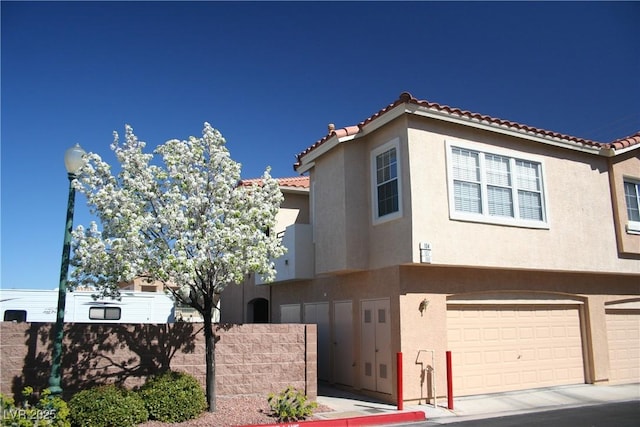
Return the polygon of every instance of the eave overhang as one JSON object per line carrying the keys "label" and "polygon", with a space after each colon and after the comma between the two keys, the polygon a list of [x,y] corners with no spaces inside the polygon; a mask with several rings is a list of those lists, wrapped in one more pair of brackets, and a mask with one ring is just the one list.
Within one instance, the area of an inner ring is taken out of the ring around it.
{"label": "eave overhang", "polygon": [[[630,138],[634,138],[639,134],[611,143],[601,143],[519,124],[514,122],[494,118],[489,116],[472,113],[430,102],[417,100],[406,92],[400,95],[399,99],[362,122],[357,127],[357,132],[352,132],[356,127],[344,128],[349,130],[346,134],[342,133],[332,132],[297,156],[298,162],[294,165],[294,169],[301,174],[306,172],[313,168],[317,159],[340,144],[361,138],[369,134],[404,114],[408,114],[468,127],[543,144],[599,156],[611,157],[640,148],[635,138],[630,146],[621,146],[629,143]],[[619,141],[627,141],[621,145]]]}

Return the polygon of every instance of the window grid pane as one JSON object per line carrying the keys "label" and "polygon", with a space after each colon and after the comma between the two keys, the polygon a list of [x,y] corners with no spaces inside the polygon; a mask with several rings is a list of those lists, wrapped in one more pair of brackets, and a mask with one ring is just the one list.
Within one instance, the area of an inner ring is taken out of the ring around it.
{"label": "window grid pane", "polygon": [[382,216],[390,213],[398,211],[398,195],[397,180],[395,180],[378,186],[378,216]]}
{"label": "window grid pane", "polygon": [[540,191],[541,187],[540,185],[539,168],[539,164],[520,160],[516,160],[517,185],[519,189],[534,191]]}
{"label": "window grid pane", "polygon": [[479,184],[456,181],[454,183],[455,211],[477,213],[482,213],[482,202]]}
{"label": "window grid pane", "polygon": [[477,182],[480,182],[480,177],[479,154],[468,150],[464,150],[456,148],[453,148],[453,173],[454,179]]}
{"label": "window grid pane", "polygon": [[488,154],[485,157],[487,184],[505,187],[511,187],[511,180],[509,164],[509,159],[505,157]]}
{"label": "window grid pane", "polygon": [[627,209],[628,217],[629,221],[640,221],[640,184],[635,183],[631,182],[624,182],[625,197]]}
{"label": "window grid pane", "polygon": [[535,192],[525,191],[520,190],[518,193],[520,216],[522,219],[542,221],[543,219],[541,198],[540,194]]}
{"label": "window grid pane", "polygon": [[377,188],[378,210],[378,216],[380,217],[399,210],[399,197],[397,171],[397,162],[396,149],[392,148],[376,156],[376,172]]}
{"label": "window grid pane", "polygon": [[377,177],[377,184],[381,184],[391,180],[397,178],[397,166],[396,151],[394,147],[376,157]]}
{"label": "window grid pane", "polygon": [[489,215],[496,216],[514,217],[513,207],[512,192],[510,188],[505,188],[490,186],[487,187],[488,195],[488,203]]}

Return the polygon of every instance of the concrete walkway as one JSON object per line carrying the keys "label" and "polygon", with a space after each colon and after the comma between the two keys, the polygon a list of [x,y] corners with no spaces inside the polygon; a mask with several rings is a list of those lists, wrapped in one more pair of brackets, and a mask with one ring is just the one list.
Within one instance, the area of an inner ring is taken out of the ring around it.
{"label": "concrete walkway", "polygon": [[[640,384],[608,385],[595,385],[581,384],[577,385],[565,386],[455,398],[453,411],[448,409],[446,397],[438,401],[438,406],[434,407],[432,403],[416,405],[405,404],[402,412],[424,411],[427,421],[442,424],[468,420],[488,418],[557,409],[635,400],[640,403]],[[375,400],[331,387],[324,384],[319,384],[317,402],[331,408],[335,411],[315,415],[325,420],[336,420],[348,418],[365,417],[387,414],[398,414],[396,406],[379,402]]]}

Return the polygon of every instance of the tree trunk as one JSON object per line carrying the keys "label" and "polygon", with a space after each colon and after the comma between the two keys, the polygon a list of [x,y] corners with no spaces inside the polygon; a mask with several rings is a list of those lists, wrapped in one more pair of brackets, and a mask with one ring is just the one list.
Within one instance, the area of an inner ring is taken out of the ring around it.
{"label": "tree trunk", "polygon": [[215,387],[215,343],[216,339],[213,328],[212,315],[211,306],[209,310],[205,309],[204,322],[205,343],[206,355],[206,394],[209,412],[215,412],[216,408]]}

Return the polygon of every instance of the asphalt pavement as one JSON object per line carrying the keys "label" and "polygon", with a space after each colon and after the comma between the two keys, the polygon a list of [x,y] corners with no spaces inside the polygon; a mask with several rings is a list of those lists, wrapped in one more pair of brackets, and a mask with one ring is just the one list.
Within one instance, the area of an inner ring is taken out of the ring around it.
{"label": "asphalt pavement", "polygon": [[[322,384],[318,388],[318,402],[334,410],[317,416],[327,420],[334,420],[364,417],[374,421],[376,415],[386,415],[407,413],[424,412],[428,423],[405,423],[405,425],[422,425],[457,424],[467,421],[502,418],[518,415],[546,412],[549,417],[557,410],[569,410],[590,407],[597,411],[597,407],[613,403],[628,402],[622,406],[638,419],[640,404],[640,383],[616,385],[596,385],[584,384],[552,387],[528,390],[453,398],[453,409],[448,409],[446,398],[437,401],[435,407],[432,402],[417,404],[404,404],[403,411],[398,411],[396,405],[392,405]],[[565,420],[563,425],[573,425],[577,427],[587,425],[580,422],[569,424]],[[625,424],[610,423],[606,424],[593,424],[594,426],[603,425],[612,426]],[[523,424],[521,419],[517,425],[546,425],[538,422],[534,424]],[[615,409],[608,417],[613,417],[616,413]],[[396,425],[402,423],[399,416]],[[475,423],[463,425],[481,425]],[[579,409],[575,414],[580,415]],[[503,424],[506,426],[515,424]]]}
{"label": "asphalt pavement", "polygon": [[[503,416],[448,423],[446,427],[537,427],[541,426],[550,427],[564,427],[568,426],[581,427],[638,427],[640,418],[640,401],[628,401],[584,406],[567,409],[544,410],[517,415]],[[442,425],[434,420],[414,423],[397,424],[396,427],[432,427]]]}

